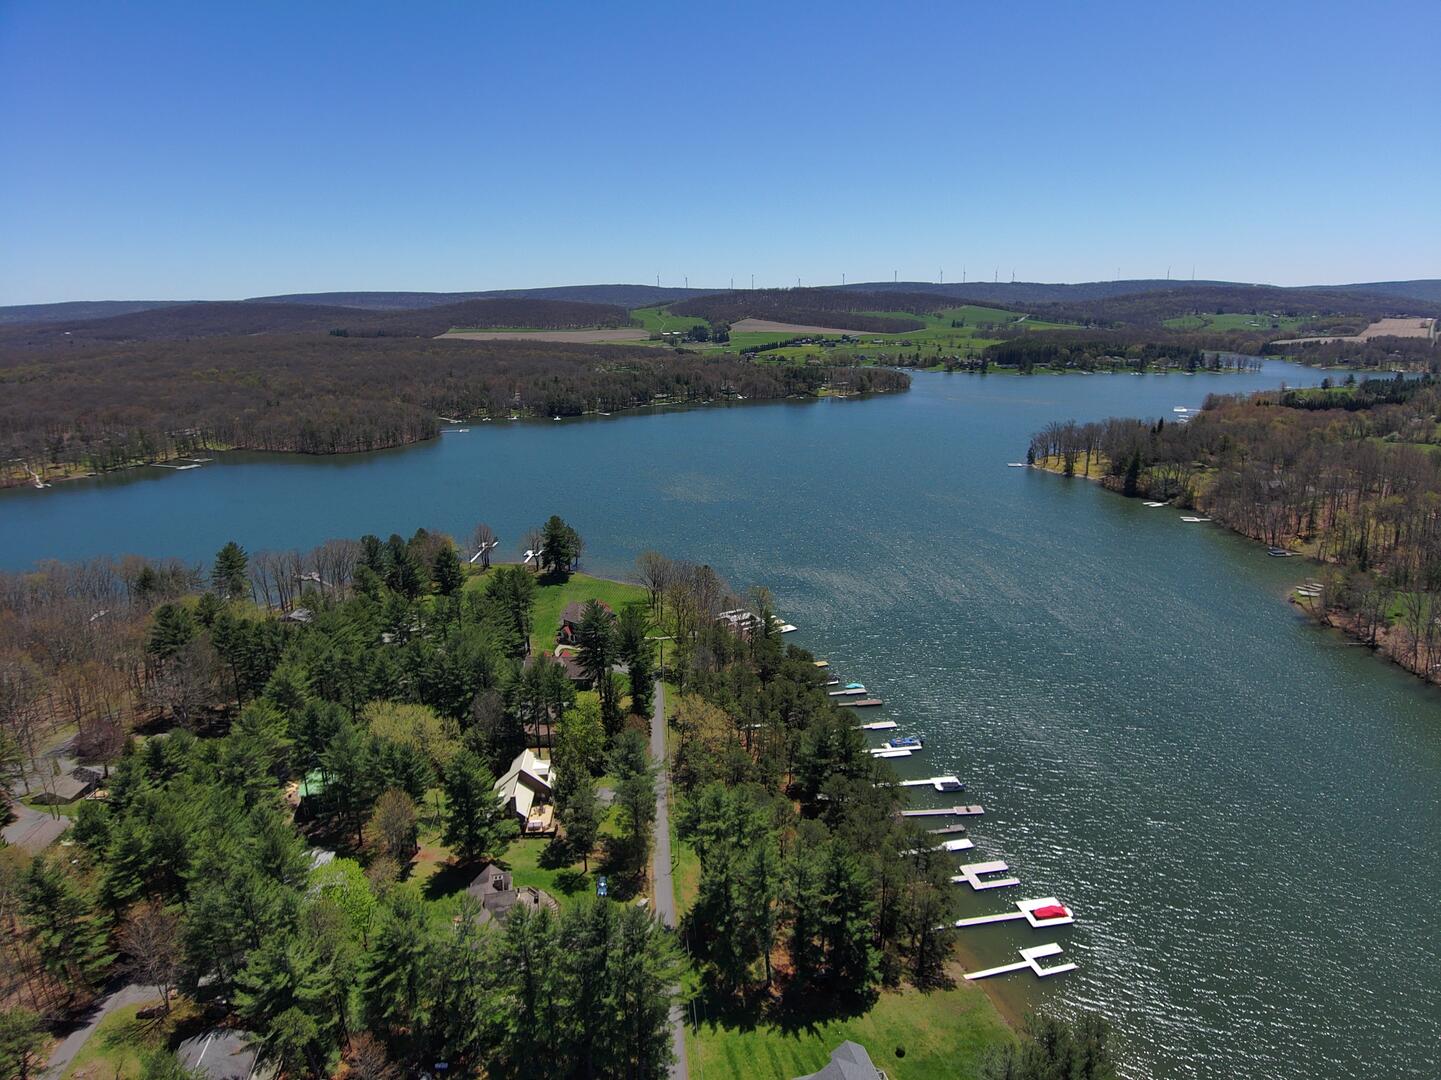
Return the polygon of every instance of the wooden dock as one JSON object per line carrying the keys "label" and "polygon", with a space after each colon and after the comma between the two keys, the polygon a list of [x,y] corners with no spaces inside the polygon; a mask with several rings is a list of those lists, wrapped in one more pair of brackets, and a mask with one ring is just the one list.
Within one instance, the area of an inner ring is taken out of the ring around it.
{"label": "wooden dock", "polygon": [[902,817],[970,816],[980,816],[985,812],[979,804],[972,806],[959,806],[943,808],[935,808],[903,810],[899,812]]}
{"label": "wooden dock", "polygon": [[961,824],[954,824],[925,830],[928,835],[944,835],[963,834],[967,832],[966,826]]}
{"label": "wooden dock", "polygon": [[839,707],[873,707],[883,705],[882,699],[868,698],[866,699],[845,700],[835,703]]}

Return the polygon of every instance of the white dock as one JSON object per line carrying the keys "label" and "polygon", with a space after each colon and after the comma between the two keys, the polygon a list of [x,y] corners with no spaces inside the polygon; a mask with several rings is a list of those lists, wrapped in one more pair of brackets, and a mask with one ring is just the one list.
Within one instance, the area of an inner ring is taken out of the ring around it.
{"label": "white dock", "polygon": [[829,667],[829,661],[823,659],[813,661],[813,666],[824,669]]}
{"label": "white dock", "polygon": [[[1073,912],[1054,897],[1024,900],[1016,902],[1016,911],[977,917],[960,919],[954,922],[954,927],[963,928],[1012,921],[1026,920],[1033,928],[1070,924],[1074,922]],[[1065,915],[1042,919],[1037,918],[1034,912],[1049,907],[1059,907],[1066,911]]]}
{"label": "white dock", "polygon": [[1007,467],[1014,468],[1028,468],[1029,466],[1024,462],[1013,462],[1007,463]]}
{"label": "white dock", "polygon": [[883,748],[874,748],[869,751],[872,757],[879,759],[887,759],[908,757],[912,755],[913,750],[906,748]]}
{"label": "white dock", "polygon": [[893,730],[899,726],[897,722],[893,720],[881,720],[862,724],[857,726],[859,730],[878,731]]}
{"label": "white dock", "polygon": [[964,978],[969,981],[1017,971],[1029,968],[1040,978],[1077,969],[1076,963],[1067,963],[1045,967],[1038,962],[1041,958],[1062,955],[1063,949],[1055,942],[1019,950],[1023,961],[965,974]]}
{"label": "white dock", "polygon": [[[925,850],[934,852],[943,851],[952,853],[973,848],[975,843],[968,839],[950,840]],[[916,856],[922,853],[922,849],[912,849],[902,850],[899,854],[904,857]],[[1007,915],[1006,918],[1018,918],[1022,916]]]}
{"label": "white dock", "polygon": [[959,868],[961,872],[950,879],[953,884],[968,884],[976,891],[981,891],[1018,885],[1022,882],[1015,877],[996,877],[995,875],[1006,874],[1010,868],[1004,861],[997,860],[964,865]]}
{"label": "white dock", "polygon": [[978,805],[941,808],[913,809],[900,811],[901,817],[967,816],[981,816],[984,812],[983,807]]}
{"label": "white dock", "polygon": [[958,777],[951,775],[920,779],[906,780],[900,782],[901,787],[918,787],[929,786],[938,792],[957,791],[963,790],[965,785]]}
{"label": "white dock", "polygon": [[1206,517],[1192,516],[1182,516],[1180,520],[1183,522],[1192,523],[1198,523],[1209,522],[1212,520]]}
{"label": "white dock", "polygon": [[835,691],[828,692],[830,696],[848,696],[861,695],[866,693],[865,687],[859,688],[847,688]]}
{"label": "white dock", "polygon": [[1153,501],[1146,501],[1142,504],[1149,508],[1159,508],[1167,505],[1167,502]]}

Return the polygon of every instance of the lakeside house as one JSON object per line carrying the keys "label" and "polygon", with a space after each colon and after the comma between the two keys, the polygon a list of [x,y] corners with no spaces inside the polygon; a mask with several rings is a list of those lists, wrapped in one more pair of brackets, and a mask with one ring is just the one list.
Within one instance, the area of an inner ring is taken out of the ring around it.
{"label": "lakeside house", "polygon": [[865,1047],[848,1039],[831,1052],[829,1063],[819,1071],[795,1079],[800,1080],[888,1080],[887,1075],[873,1064]]}
{"label": "lakeside house", "polygon": [[506,773],[496,781],[494,788],[498,798],[520,819],[523,835],[542,835],[555,831],[552,762],[539,758],[534,751],[527,749],[515,757]]}
{"label": "lakeside house", "polygon": [[[586,604],[578,601],[573,601],[566,606],[562,613],[560,625],[557,634],[557,641],[567,644],[573,643],[584,616]],[[597,601],[601,609],[608,614],[614,615],[613,609],[605,601]]]}
{"label": "lakeside house", "polygon": [[543,907],[555,911],[559,911],[559,905],[553,897],[538,888],[527,886],[516,887],[510,873],[494,863],[488,863],[465,891],[480,903],[482,911],[480,918],[481,923],[503,919],[517,906],[528,907],[533,913]]}

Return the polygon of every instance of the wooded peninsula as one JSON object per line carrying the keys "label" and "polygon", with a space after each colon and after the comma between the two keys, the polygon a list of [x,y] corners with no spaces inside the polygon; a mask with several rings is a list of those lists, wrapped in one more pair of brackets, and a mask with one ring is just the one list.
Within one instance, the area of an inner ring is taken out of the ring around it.
{"label": "wooded peninsula", "polygon": [[1193,508],[1237,532],[1268,545],[1274,555],[1301,554],[1321,562],[1314,588],[1299,589],[1295,600],[1324,624],[1337,626],[1428,681],[1441,681],[1441,621],[1436,618],[1441,592],[1441,377],[1361,378],[1349,374],[1314,389],[1286,389],[1243,396],[1212,396],[1188,423],[1116,418],[1097,423],[1056,422],[1033,437],[1027,459],[1043,469],[1095,479],[1116,493]]}

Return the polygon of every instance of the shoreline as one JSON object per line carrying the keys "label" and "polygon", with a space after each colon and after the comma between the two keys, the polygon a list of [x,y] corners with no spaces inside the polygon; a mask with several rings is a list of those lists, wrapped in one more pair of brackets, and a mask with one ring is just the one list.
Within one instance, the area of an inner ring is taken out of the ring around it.
{"label": "shoreline", "polygon": [[[1350,644],[1367,648],[1369,652],[1406,672],[1430,687],[1441,688],[1441,680],[1432,677],[1426,669],[1412,666],[1393,645],[1393,630],[1389,624],[1378,632],[1374,642],[1357,623],[1360,617],[1346,608],[1329,605],[1314,609],[1298,600],[1294,585],[1288,588],[1285,603],[1298,610],[1319,627],[1333,631],[1347,639]],[[1082,479],[1096,484],[1109,493],[1121,498],[1147,499],[1145,493],[1129,496],[1107,485],[1103,475],[1095,475],[1094,468],[1089,472],[1075,471],[1069,479]],[[1338,564],[1305,552],[1295,552],[1289,557],[1300,557],[1310,567],[1335,568]],[[1215,523],[1234,535],[1258,545],[1266,543],[1222,521],[1216,519]],[[1031,463],[1028,468],[1067,479],[1060,466]],[[1191,508],[1203,513],[1210,513],[1194,497],[1185,504],[1175,499],[1176,508]]]}
{"label": "shoreline", "polygon": [[177,469],[171,462],[192,461],[202,464],[214,459],[197,459],[194,454],[254,453],[282,455],[299,459],[326,458],[371,454],[423,445],[437,441],[445,431],[464,425],[484,423],[563,421],[603,419],[641,414],[647,411],[686,411],[724,406],[819,401],[831,399],[861,399],[905,391],[876,390],[835,392],[823,387],[814,394],[794,394],[776,398],[710,400],[697,402],[653,401],[618,409],[613,413],[594,411],[560,417],[547,417],[533,413],[513,417],[477,415],[466,418],[436,418],[443,421],[432,435],[356,450],[340,450],[323,453],[227,445],[166,454],[153,460],[136,461],[100,470],[76,467],[78,471],[63,471],[56,475],[46,471],[56,466],[42,466],[37,485],[34,471],[24,465],[30,476],[7,473],[0,477],[0,493],[23,489],[42,490],[71,481],[119,476],[131,471],[148,467]]}

